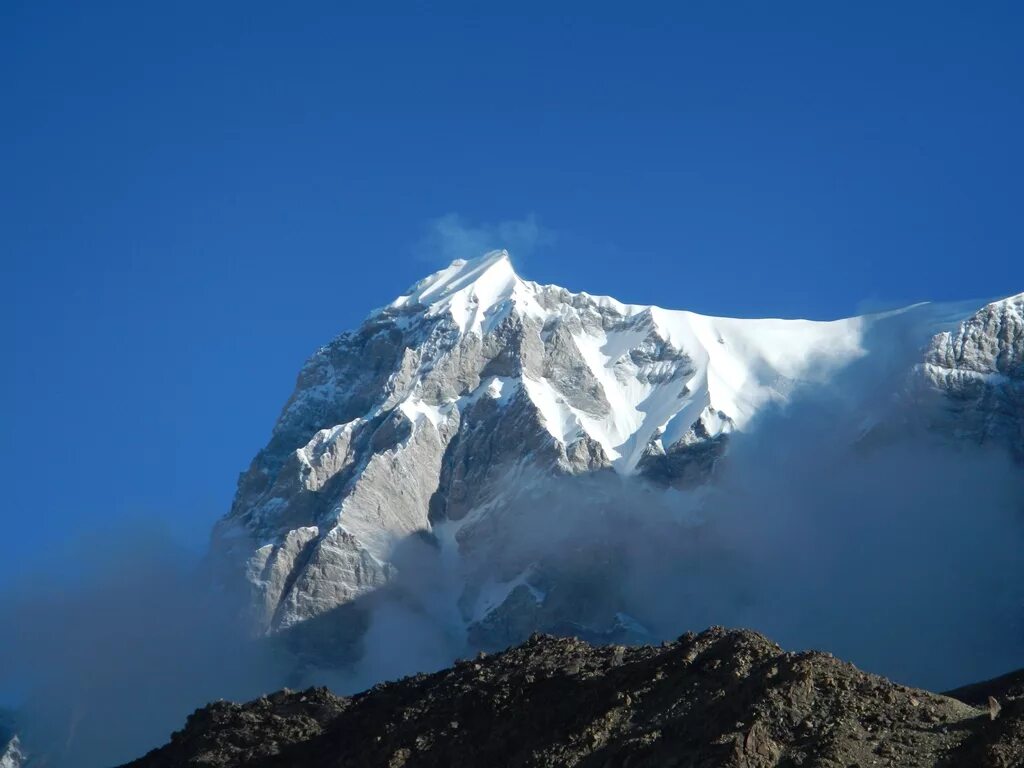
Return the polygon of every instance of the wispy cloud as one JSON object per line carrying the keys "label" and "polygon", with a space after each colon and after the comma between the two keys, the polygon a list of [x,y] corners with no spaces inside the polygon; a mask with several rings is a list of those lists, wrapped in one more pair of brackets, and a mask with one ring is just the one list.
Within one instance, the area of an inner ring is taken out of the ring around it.
{"label": "wispy cloud", "polygon": [[501,221],[496,223],[471,223],[453,212],[429,221],[425,234],[416,247],[416,256],[428,262],[446,264],[456,259],[470,259],[496,249],[506,249],[519,261],[528,259],[540,249],[555,241],[555,233],[541,225],[535,214],[528,214],[524,218]]}

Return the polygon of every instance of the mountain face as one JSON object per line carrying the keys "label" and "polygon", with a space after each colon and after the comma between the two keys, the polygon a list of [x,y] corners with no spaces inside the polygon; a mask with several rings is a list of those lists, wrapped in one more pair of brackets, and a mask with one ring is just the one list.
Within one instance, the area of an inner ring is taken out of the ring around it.
{"label": "mountain face", "polygon": [[125,768],[174,768],[187,765],[327,768],[331,766],[702,766],[730,768],[766,768],[786,766],[898,766],[902,768],[1009,768],[1024,764],[1024,699],[1020,695],[1020,674],[941,695],[901,686],[818,652],[788,653],[755,632],[713,629],[656,647],[592,646],[578,639],[534,636],[528,643],[495,656],[483,655],[432,675],[420,675],[380,686],[348,699],[322,688],[296,692],[283,691],[243,705],[217,702],[195,712],[168,743]]}
{"label": "mountain face", "polygon": [[[266,445],[240,479],[232,509],[214,531],[214,550],[227,572],[246,584],[257,629],[272,634],[306,630],[321,638],[318,653],[346,658],[357,651],[375,595],[400,581],[405,561],[427,552],[439,564],[430,585],[435,611],[479,648],[499,648],[541,629],[620,641],[643,639],[646,631],[634,618],[563,578],[563,562],[534,560],[503,546],[521,515],[550,503],[544,483],[554,477],[574,494],[573,478],[592,477],[607,497],[624,477],[644,488],[660,489],[697,507],[734,439],[806,393],[855,394],[867,369],[923,428],[950,440],[999,445],[1024,458],[1024,295],[992,303],[924,304],[897,311],[829,322],[725,319],[622,302],[521,280],[503,251],[471,261],[455,261],[322,348],[306,363]],[[856,432],[837,438],[851,441],[905,427],[869,411]],[[596,561],[583,564],[607,578],[615,563]],[[585,562],[594,553],[564,553]]]}

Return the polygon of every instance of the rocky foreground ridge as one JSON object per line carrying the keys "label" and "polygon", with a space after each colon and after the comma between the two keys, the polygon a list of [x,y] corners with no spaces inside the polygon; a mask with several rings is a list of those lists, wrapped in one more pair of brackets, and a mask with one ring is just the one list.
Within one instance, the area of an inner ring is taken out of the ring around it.
{"label": "rocky foreground ridge", "polygon": [[789,653],[755,632],[714,628],[657,646],[592,646],[578,639],[536,635],[524,644],[498,654],[459,662],[447,670],[379,685],[354,697],[338,697],[322,687],[299,692],[282,691],[246,704],[218,702],[194,712],[167,745],[128,765],[132,768],[174,768],[180,766],[303,766],[310,768],[337,766],[679,766],[754,768],[801,766],[866,766],[1007,768],[1024,764],[1024,671],[941,695],[898,685],[820,652]]}

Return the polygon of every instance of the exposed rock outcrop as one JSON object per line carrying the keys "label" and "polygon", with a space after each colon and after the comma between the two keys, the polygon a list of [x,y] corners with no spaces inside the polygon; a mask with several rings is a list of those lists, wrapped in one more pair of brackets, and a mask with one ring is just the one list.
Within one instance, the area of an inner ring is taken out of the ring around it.
{"label": "exposed rock outcrop", "polygon": [[954,330],[937,335],[927,349],[921,375],[926,389],[940,393],[942,397],[937,407],[923,412],[933,429],[956,439],[1008,448],[1018,460],[1024,460],[1024,294],[986,305]]}

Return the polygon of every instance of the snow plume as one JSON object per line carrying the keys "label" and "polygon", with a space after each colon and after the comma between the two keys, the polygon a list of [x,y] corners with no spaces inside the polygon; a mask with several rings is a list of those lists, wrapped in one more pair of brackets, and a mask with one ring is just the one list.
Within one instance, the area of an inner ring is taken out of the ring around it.
{"label": "snow plume", "polygon": [[445,265],[457,259],[469,260],[493,250],[508,250],[520,261],[527,260],[536,252],[554,241],[554,233],[541,225],[535,215],[531,213],[522,219],[501,221],[493,224],[487,223],[471,224],[457,214],[449,213],[429,222],[427,230],[416,249],[417,256],[433,264]]}
{"label": "snow plume", "polygon": [[0,688],[17,705],[16,724],[25,750],[48,766],[86,768],[124,763],[165,742],[193,709],[220,698],[248,699],[281,687],[286,678],[268,646],[251,640],[238,620],[238,603],[210,590],[208,580],[196,558],[156,531],[105,532],[77,551],[41,564],[48,571],[27,575],[22,587],[0,596],[4,627],[0,637]]}

